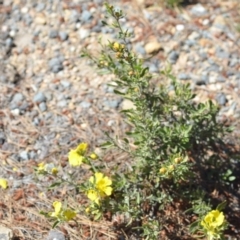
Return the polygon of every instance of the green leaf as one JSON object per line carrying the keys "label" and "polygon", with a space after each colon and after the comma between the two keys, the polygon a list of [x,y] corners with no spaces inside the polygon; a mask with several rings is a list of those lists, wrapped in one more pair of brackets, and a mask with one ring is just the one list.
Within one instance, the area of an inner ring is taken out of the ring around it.
{"label": "green leaf", "polygon": [[58,219],[57,222],[56,220],[52,226],[52,228],[54,228],[58,225],[60,221]]}
{"label": "green leaf", "polygon": [[145,74],[147,70],[148,72],[149,68],[147,67],[143,69],[142,70],[140,74],[140,77],[143,77]]}
{"label": "green leaf", "polygon": [[120,95],[124,96],[126,94],[124,93],[119,91],[115,89],[114,88],[114,93]]}
{"label": "green leaf", "polygon": [[231,176],[227,179],[230,181],[233,181],[237,178],[235,176]]}
{"label": "green leaf", "polygon": [[48,187],[48,189],[52,189],[56,187],[56,186],[60,186],[63,182],[61,180],[60,182],[56,182],[52,184]]}
{"label": "green leaf", "polygon": [[108,141],[100,145],[101,147],[105,148],[114,146],[112,142]]}
{"label": "green leaf", "polygon": [[220,211],[221,211],[226,207],[227,203],[227,201],[224,201],[218,205],[216,209]]}
{"label": "green leaf", "polygon": [[102,20],[103,21],[101,21],[104,26],[107,26],[108,25],[107,22]]}

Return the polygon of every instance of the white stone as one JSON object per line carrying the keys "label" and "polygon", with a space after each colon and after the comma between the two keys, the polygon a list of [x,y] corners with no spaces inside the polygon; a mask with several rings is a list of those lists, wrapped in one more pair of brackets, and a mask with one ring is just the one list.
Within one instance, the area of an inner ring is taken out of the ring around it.
{"label": "white stone", "polygon": [[0,226],[0,233],[1,239],[7,240],[11,240],[13,236],[13,234],[12,230],[3,226]]}
{"label": "white stone", "polygon": [[29,12],[27,11],[30,10],[26,7],[23,7],[21,10],[21,13],[25,14]]}
{"label": "white stone", "polygon": [[81,28],[79,31],[79,33],[80,39],[84,39],[88,37],[89,37],[90,33],[91,32],[87,29]]}
{"label": "white stone", "polygon": [[177,24],[179,25],[176,25],[176,30],[179,31],[183,31],[185,27],[185,26],[181,24]]}
{"label": "white stone", "polygon": [[209,25],[210,21],[209,19],[204,19],[202,22],[202,23],[204,26]]}
{"label": "white stone", "polygon": [[145,50],[147,54],[152,54],[158,52],[162,47],[160,43],[156,41],[152,42],[150,42],[145,45]]}

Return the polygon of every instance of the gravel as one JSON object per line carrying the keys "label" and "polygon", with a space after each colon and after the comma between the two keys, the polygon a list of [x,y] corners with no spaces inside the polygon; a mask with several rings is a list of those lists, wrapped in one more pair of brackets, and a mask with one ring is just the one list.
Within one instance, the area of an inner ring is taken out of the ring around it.
{"label": "gravel", "polygon": [[[112,39],[117,35],[112,30],[102,25],[101,20],[105,12],[102,0],[88,1],[44,1],[4,0],[4,7],[10,6],[0,29],[0,40],[1,44],[0,60],[4,59],[0,66],[0,110],[1,114],[0,137],[0,150],[7,151],[8,158],[20,163],[24,161],[24,168],[33,160],[38,163],[46,158],[56,162],[60,161],[58,154],[63,157],[78,141],[85,140],[97,147],[105,138],[103,131],[111,131],[118,134],[123,132],[126,126],[118,112],[125,103],[122,99],[114,95],[113,88],[107,85],[113,78],[105,74],[99,76],[96,69],[85,59],[80,58],[81,51],[85,48],[95,53],[99,51],[98,39],[101,35],[103,40]],[[133,46],[134,51],[141,59],[149,59],[145,63],[151,73],[155,74],[160,72],[169,63],[175,76],[180,80],[193,86],[199,102],[204,102],[207,98],[212,100],[221,107],[220,115],[227,118],[238,119],[240,110],[239,98],[240,94],[240,55],[238,34],[223,20],[231,17],[231,11],[226,11],[226,6],[219,1],[218,6],[212,0],[206,4],[193,4],[185,8],[187,12],[176,12],[172,14],[161,10],[156,4],[154,11],[145,7],[142,17],[136,17],[137,10],[130,2],[125,5],[127,20],[122,21],[124,29],[129,28],[133,33],[133,41],[129,41],[128,47]],[[144,46],[158,43],[158,51],[154,52],[153,56],[146,51]],[[9,174],[2,169],[2,175]],[[52,239],[57,238],[53,233]]]}

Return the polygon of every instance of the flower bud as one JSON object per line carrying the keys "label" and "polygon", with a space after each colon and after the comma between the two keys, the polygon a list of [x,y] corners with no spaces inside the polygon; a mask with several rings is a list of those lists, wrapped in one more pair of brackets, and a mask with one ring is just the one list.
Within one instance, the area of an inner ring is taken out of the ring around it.
{"label": "flower bud", "polygon": [[161,169],[159,170],[161,174],[162,174],[166,173],[167,169],[165,167],[161,167],[163,168],[159,168]]}

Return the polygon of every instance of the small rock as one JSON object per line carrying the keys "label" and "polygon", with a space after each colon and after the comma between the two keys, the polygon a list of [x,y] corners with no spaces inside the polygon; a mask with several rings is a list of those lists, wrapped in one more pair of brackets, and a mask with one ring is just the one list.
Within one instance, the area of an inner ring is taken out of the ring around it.
{"label": "small rock", "polygon": [[14,103],[21,103],[25,98],[23,94],[21,93],[16,93],[13,97],[11,102]]}
{"label": "small rock", "polygon": [[45,112],[47,110],[47,106],[45,102],[41,102],[39,105],[40,110],[43,112]]}
{"label": "small rock", "polygon": [[197,32],[193,32],[188,36],[188,40],[196,40],[200,38],[200,34]]}
{"label": "small rock", "polygon": [[53,73],[57,73],[61,71],[62,69],[63,71],[63,66],[61,65],[56,65],[51,68],[53,69],[51,69]]}
{"label": "small rock", "polygon": [[13,43],[13,39],[12,38],[8,38],[5,40],[5,44],[7,48],[11,48],[14,44]]}
{"label": "small rock", "polygon": [[90,33],[91,32],[87,29],[81,28],[78,33],[79,33],[79,35],[80,39],[84,39],[88,37],[89,37]]}
{"label": "small rock", "polygon": [[179,73],[181,74],[178,74],[177,78],[180,80],[186,80],[190,79],[190,76],[188,74],[184,73]]}
{"label": "small rock", "polygon": [[143,57],[146,53],[146,52],[143,46],[141,45],[143,44],[137,43],[134,48],[135,52],[142,55]]}
{"label": "small rock", "polygon": [[219,58],[224,59],[228,59],[230,57],[230,53],[229,52],[222,50],[224,49],[218,48],[217,48],[215,52],[216,56]]}
{"label": "small rock", "polygon": [[127,99],[125,99],[125,101],[124,99],[121,105],[121,106],[123,110],[136,109],[136,107],[133,102]]}
{"label": "small rock", "polygon": [[83,100],[80,104],[81,107],[84,108],[89,108],[91,105],[91,103],[84,101]]}
{"label": "small rock", "polygon": [[46,96],[43,94],[45,93],[39,92],[34,96],[33,101],[36,103],[40,103],[46,101]]}
{"label": "small rock", "polygon": [[4,144],[5,140],[6,140],[5,135],[3,132],[0,132],[0,145]]}
{"label": "small rock", "polygon": [[59,32],[59,36],[61,40],[62,41],[66,41],[68,38],[68,34],[65,32],[61,31]]}
{"label": "small rock", "polygon": [[219,105],[223,106],[227,103],[227,99],[225,94],[223,93],[219,93],[218,95],[217,93],[216,100],[217,101]]}
{"label": "small rock", "polygon": [[118,100],[106,100],[102,103],[106,106],[112,108],[118,108],[118,107],[120,103],[120,101]]}
{"label": "small rock", "polygon": [[87,10],[84,10],[81,15],[80,21],[81,20],[83,22],[88,22],[92,17],[92,13]]}
{"label": "small rock", "polygon": [[20,114],[20,109],[16,108],[16,109],[11,110],[11,113],[16,116],[19,116]]}
{"label": "small rock", "polygon": [[35,18],[35,22],[36,24],[45,25],[46,23],[46,17],[44,15],[40,15]]}
{"label": "small rock", "polygon": [[168,59],[171,64],[174,64],[177,60],[179,56],[179,53],[175,51],[171,51],[169,55],[168,54]]}
{"label": "small rock", "polygon": [[3,226],[0,226],[0,239],[3,240],[12,240],[13,236],[13,231],[10,229]]}
{"label": "small rock", "polygon": [[200,4],[197,4],[191,8],[190,12],[195,15],[197,16],[201,16],[207,14],[207,10]]}
{"label": "small rock", "polygon": [[64,88],[69,88],[71,86],[71,82],[63,80],[62,79],[61,84]]}
{"label": "small rock", "polygon": [[43,11],[45,8],[45,3],[40,3],[42,2],[38,3],[36,7],[36,11],[39,12]]}
{"label": "small rock", "polygon": [[53,38],[52,39],[57,37],[58,35],[58,31],[54,29],[50,30],[49,34],[49,38]]}
{"label": "small rock", "polygon": [[59,58],[55,57],[57,58],[52,58],[48,63],[49,67],[54,73],[58,73],[59,71],[63,70],[63,66],[62,64],[63,60]]}
{"label": "small rock", "polygon": [[160,51],[162,48],[161,44],[159,42],[155,41],[156,42],[150,42],[145,45],[145,50],[147,54],[154,54]]}
{"label": "small rock", "polygon": [[181,24],[177,24],[179,25],[176,25],[176,30],[179,31],[183,31],[185,27],[185,26]]}
{"label": "small rock", "polygon": [[46,239],[47,240],[66,240],[66,239],[63,233],[59,231],[55,230],[50,230],[50,231]]}
{"label": "small rock", "polygon": [[58,107],[62,107],[62,108],[67,106],[67,101],[65,100],[61,100],[59,101],[58,101],[57,105]]}
{"label": "small rock", "polygon": [[19,156],[21,160],[29,160],[29,155],[27,151],[23,151],[21,152],[20,152]]}

